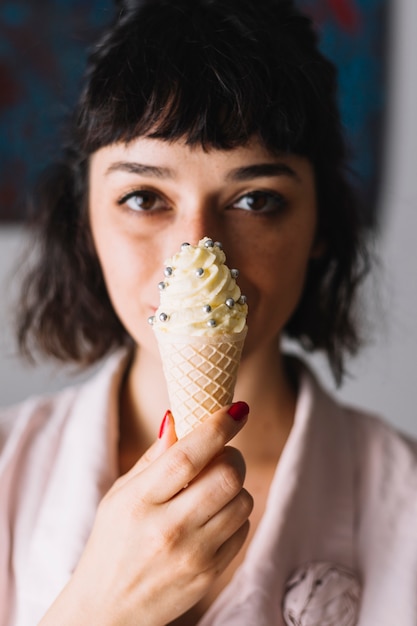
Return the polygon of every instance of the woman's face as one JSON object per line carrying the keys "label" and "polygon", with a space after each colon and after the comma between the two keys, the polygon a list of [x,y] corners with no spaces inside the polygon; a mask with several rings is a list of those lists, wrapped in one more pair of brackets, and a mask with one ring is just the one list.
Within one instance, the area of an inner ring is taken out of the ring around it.
{"label": "woman's face", "polygon": [[111,300],[115,310],[128,332],[138,344],[156,353],[156,341],[147,321],[159,304],[158,284],[163,278],[164,261],[175,253],[183,242],[196,243],[205,236],[222,242],[229,267],[240,269],[239,286],[248,299],[249,312],[248,321],[249,332],[245,349],[252,350],[276,339],[301,298],[308,262],[317,252],[316,232],[317,218],[315,184],[312,166],[306,159],[292,155],[273,155],[255,139],[245,146],[226,151],[216,150],[205,151],[200,147],[190,147],[179,141],[170,143],[159,139],[139,138],[128,144],[120,143],[102,148],[92,156],[90,165],[89,206],[92,234]]}

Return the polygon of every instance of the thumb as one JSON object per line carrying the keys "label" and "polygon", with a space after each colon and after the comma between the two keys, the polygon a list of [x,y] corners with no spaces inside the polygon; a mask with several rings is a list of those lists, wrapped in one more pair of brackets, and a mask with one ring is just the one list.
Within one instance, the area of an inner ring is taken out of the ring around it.
{"label": "thumb", "polygon": [[174,420],[171,411],[167,410],[161,423],[159,431],[158,438],[139,459],[129,473],[130,474],[137,474],[142,471],[162,454],[177,441]]}

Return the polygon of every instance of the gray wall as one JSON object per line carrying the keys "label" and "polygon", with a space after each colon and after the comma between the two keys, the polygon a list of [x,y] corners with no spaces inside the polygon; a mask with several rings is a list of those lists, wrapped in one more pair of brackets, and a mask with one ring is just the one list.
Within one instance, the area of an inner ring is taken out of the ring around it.
{"label": "gray wall", "polygon": [[[382,414],[397,427],[417,436],[417,369],[415,363],[417,351],[417,236],[417,74],[415,63],[417,56],[417,39],[414,34],[417,21],[417,2],[413,0],[394,0],[391,24],[392,52],[390,76],[390,99],[388,113],[388,141],[381,209],[384,216],[381,232],[375,245],[379,263],[367,285],[366,304],[367,328],[370,344],[363,352],[360,358],[350,363],[350,377],[338,395],[352,403]],[[9,281],[10,289],[5,293],[6,277],[10,272],[22,243],[22,233],[18,228],[0,229],[0,282],[3,296],[0,309],[0,404],[7,404],[20,400],[29,394],[57,388],[75,379],[67,373],[59,371],[55,365],[39,367],[34,369],[23,366],[15,356],[15,349],[6,315],[12,303],[13,280]],[[314,359],[314,364],[321,374],[326,386],[332,389],[332,382],[320,359]]]}

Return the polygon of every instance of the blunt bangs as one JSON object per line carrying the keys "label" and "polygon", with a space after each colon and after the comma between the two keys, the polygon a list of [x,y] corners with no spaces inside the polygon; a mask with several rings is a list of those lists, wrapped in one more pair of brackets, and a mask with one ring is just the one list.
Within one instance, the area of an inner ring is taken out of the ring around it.
{"label": "blunt bangs", "polygon": [[[140,135],[169,141],[183,139],[190,145],[200,144],[205,148],[229,149],[246,143],[255,134],[274,152],[291,152],[312,158],[317,145],[323,146],[323,137],[318,135],[329,113],[320,98],[317,81],[321,80],[326,93],[334,91],[334,68],[315,50],[316,40],[309,20],[292,9],[285,8],[287,19],[283,24],[281,13],[286,2],[275,1],[276,29],[271,28],[269,11],[263,19],[262,9],[244,0],[239,0],[238,18],[233,15],[233,2],[215,3],[199,0],[177,2],[173,5],[162,1],[163,11],[157,12],[158,1],[144,3],[120,16],[117,25],[104,36],[90,56],[84,91],[79,106],[77,120],[79,144],[84,154],[89,155],[103,146],[122,141],[127,143]],[[319,62],[320,72],[314,71]]]}

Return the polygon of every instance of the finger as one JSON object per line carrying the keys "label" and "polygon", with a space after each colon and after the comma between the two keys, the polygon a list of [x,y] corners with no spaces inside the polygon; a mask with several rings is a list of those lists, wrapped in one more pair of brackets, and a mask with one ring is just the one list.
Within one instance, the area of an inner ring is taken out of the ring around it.
{"label": "finger", "polygon": [[171,411],[167,410],[161,423],[157,440],[152,445],[142,456],[131,470],[132,474],[135,474],[142,471],[168,449],[172,445],[177,441],[174,420]]}
{"label": "finger", "polygon": [[234,499],[229,502],[214,516],[207,521],[204,528],[204,531],[207,543],[213,542],[213,548],[217,550],[236,533],[239,529],[248,519],[253,509],[254,502],[252,497],[246,489],[242,488],[240,492],[236,495]]}
{"label": "finger", "polygon": [[125,484],[135,475],[142,471],[156,459],[166,450],[177,441],[174,420],[171,411],[168,410],[165,414],[160,426],[158,437],[157,439],[140,458],[131,469],[122,476],[117,479],[117,487],[120,488]]}
{"label": "finger", "polygon": [[178,439],[176,434],[174,418],[170,410],[168,410],[165,415],[160,428],[158,439],[156,443],[159,444],[156,456],[154,457],[156,458],[162,454],[166,450],[174,444]]}
{"label": "finger", "polygon": [[158,504],[168,501],[194,479],[206,466],[213,458],[223,451],[224,446],[238,433],[246,422],[249,409],[248,405],[242,401],[219,410],[190,433],[172,446],[141,473],[144,479],[141,483],[141,499],[154,504]]}
{"label": "finger", "polygon": [[[242,454],[236,449],[228,446],[209,464],[191,484],[188,489],[182,491],[175,500],[175,505],[187,514],[187,518],[192,520],[194,526],[203,526],[235,497],[242,490],[246,472],[246,467]],[[196,508],[196,502],[201,503]]]}
{"label": "finger", "polygon": [[222,573],[242,548],[247,538],[250,527],[250,523],[248,519],[227,541],[223,543],[217,551],[214,564],[217,576]]}

